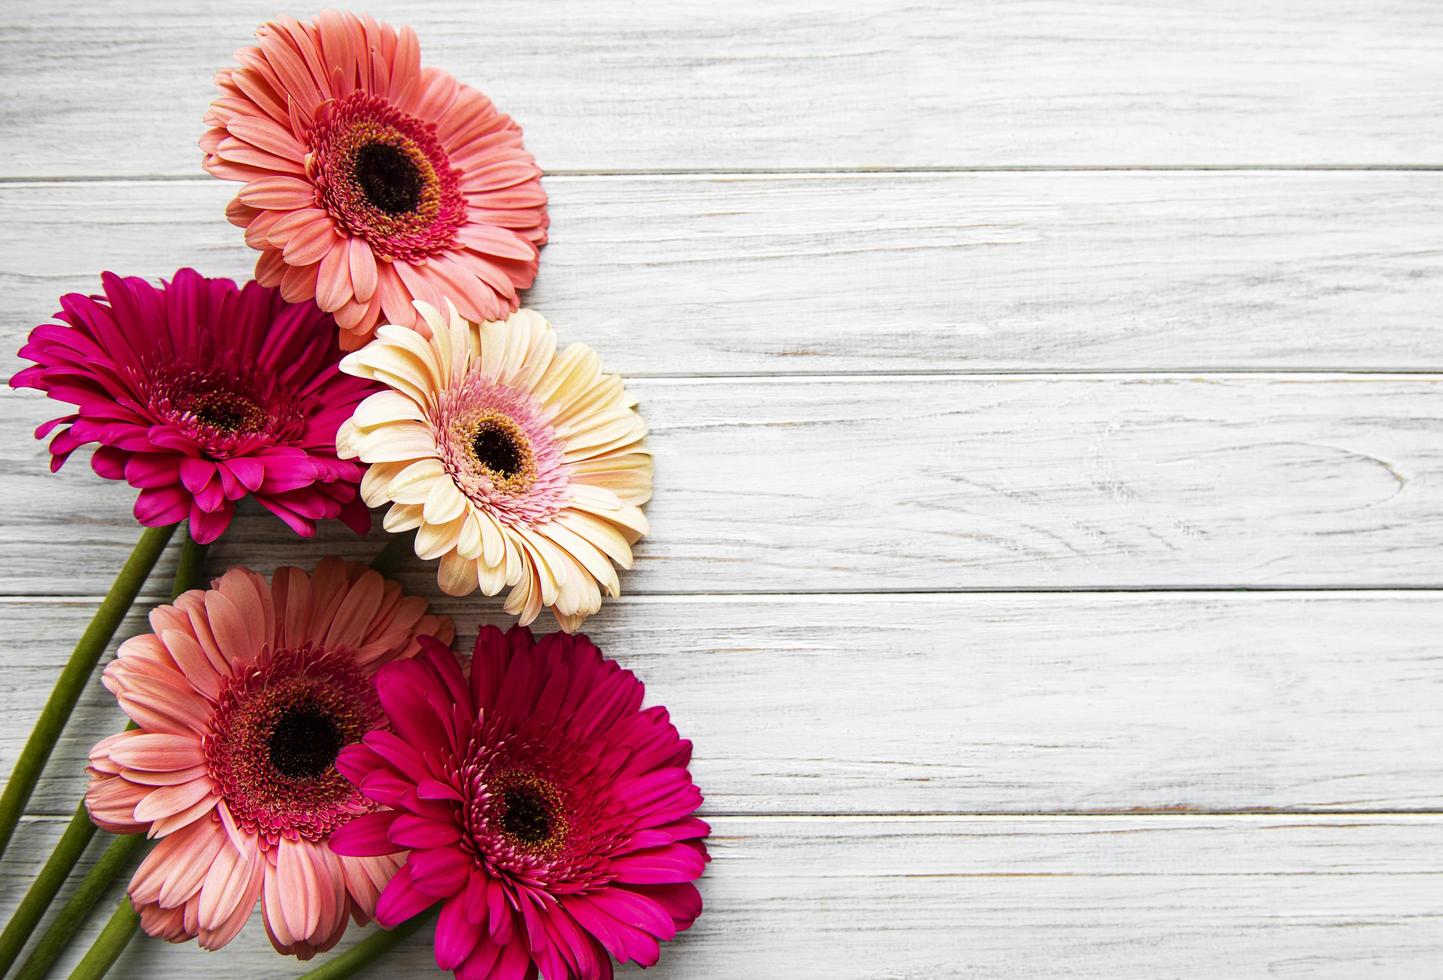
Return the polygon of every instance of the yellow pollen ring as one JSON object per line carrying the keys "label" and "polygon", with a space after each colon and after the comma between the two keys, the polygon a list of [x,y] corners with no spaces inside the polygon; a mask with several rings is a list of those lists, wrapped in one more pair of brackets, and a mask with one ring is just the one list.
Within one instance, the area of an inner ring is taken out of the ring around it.
{"label": "yellow pollen ring", "polygon": [[495,491],[512,495],[523,493],[535,483],[537,476],[535,453],[525,432],[514,420],[500,413],[491,412],[477,416],[458,426],[454,432],[458,444],[465,447],[466,456],[478,475],[486,477]]}
{"label": "yellow pollen ring", "polygon": [[259,431],[264,428],[267,416],[265,411],[252,400],[229,391],[216,389],[197,393],[185,401],[182,409],[203,424],[222,431],[234,433],[246,433]]}

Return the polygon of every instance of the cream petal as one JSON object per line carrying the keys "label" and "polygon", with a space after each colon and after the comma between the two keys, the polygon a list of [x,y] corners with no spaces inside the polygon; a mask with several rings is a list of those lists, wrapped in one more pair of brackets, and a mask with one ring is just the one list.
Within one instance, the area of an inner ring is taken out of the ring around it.
{"label": "cream petal", "polygon": [[367,429],[386,423],[407,420],[423,423],[427,422],[426,414],[420,405],[414,400],[399,392],[389,390],[374,393],[363,400],[353,413],[351,419],[358,428]]}
{"label": "cream petal", "polygon": [[442,591],[449,595],[463,596],[475,591],[478,585],[478,572],[476,562],[462,557],[455,551],[451,551],[441,557],[438,567],[437,582]]}
{"label": "cream petal", "polygon": [[468,514],[457,543],[457,552],[459,556],[470,561],[474,561],[483,555],[483,542],[481,526],[481,519],[473,508],[468,508]]}
{"label": "cream petal", "polygon": [[411,464],[402,461],[371,464],[364,475],[360,485],[361,497],[368,507],[375,507],[392,500],[389,492],[391,481]]}
{"label": "cream petal", "polygon": [[421,505],[397,504],[392,505],[383,519],[383,527],[387,532],[396,533],[420,527],[423,519]]}
{"label": "cream petal", "polygon": [[468,513],[468,500],[456,487],[451,479],[433,479],[423,507],[423,517],[430,524],[446,524]]}
{"label": "cream petal", "polygon": [[356,439],[360,457],[366,463],[408,461],[436,455],[436,442],[428,426],[412,421],[404,421],[379,426],[361,434]]}
{"label": "cream petal", "polygon": [[452,482],[441,461],[433,457],[418,460],[408,465],[391,482],[389,489],[390,498],[398,503],[423,505],[431,491],[431,485],[438,480],[443,480],[448,483]]}
{"label": "cream petal", "polygon": [[431,524],[423,521],[417,532],[415,547],[417,556],[425,560],[434,560],[454,548],[458,539],[465,514],[443,524]]}

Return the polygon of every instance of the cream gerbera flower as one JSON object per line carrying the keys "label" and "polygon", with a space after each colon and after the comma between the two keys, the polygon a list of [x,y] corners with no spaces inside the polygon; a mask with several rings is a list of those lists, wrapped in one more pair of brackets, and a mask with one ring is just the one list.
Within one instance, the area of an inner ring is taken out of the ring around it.
{"label": "cream gerbera flower", "polygon": [[338,454],[371,464],[360,490],[369,506],[393,502],[383,524],[391,532],[417,528],[416,553],[424,559],[440,559],[437,582],[447,594],[466,595],[479,587],[488,596],[512,586],[504,608],[526,626],[547,606],[568,633],[600,608],[601,592],[620,595],[615,566],[632,567],[631,547],[649,528],[640,507],[651,497],[652,459],[642,442],[647,430],[619,376],[602,374],[598,354],[579,342],[558,353],[554,328],[536,312],[522,309],[505,320],[470,325],[451,307],[449,321],[430,305],[415,303],[431,330],[430,340],[409,328],[382,326],[373,342],[341,360],[342,371],[381,382],[392,389],[369,396],[337,433]]}

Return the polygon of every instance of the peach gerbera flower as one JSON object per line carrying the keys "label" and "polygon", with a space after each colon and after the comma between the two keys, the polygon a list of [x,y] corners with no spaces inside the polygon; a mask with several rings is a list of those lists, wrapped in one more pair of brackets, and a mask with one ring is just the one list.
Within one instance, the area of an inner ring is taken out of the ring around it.
{"label": "peach gerbera flower", "polygon": [[362,566],[327,558],[309,576],[297,568],[280,568],[271,582],[243,568],[231,569],[208,590],[193,590],[151,612],[152,632],[124,642],[103,681],[138,728],[103,739],[92,751],[87,805],[93,820],[105,830],[162,838],[134,874],[128,891],[147,933],[176,943],[197,937],[205,949],[219,949],[236,936],[260,900],[268,934],[277,950],[305,959],[336,944],[352,917],[361,924],[374,914],[378,895],[401,862],[399,856],[358,858],[335,855],[327,844],[332,831],[377,808],[334,766],[339,750],[387,723],[372,677],[382,665],[416,655],[422,634],[449,642],[454,632],[448,618],[427,614],[427,602]]}
{"label": "peach gerbera flower", "polygon": [[342,359],[341,370],[391,387],[367,398],[337,432],[338,455],[372,464],[362,482],[361,495],[370,507],[392,501],[384,525],[392,532],[417,528],[415,552],[424,559],[439,559],[438,584],[448,594],[465,595],[479,588],[488,596],[512,586],[504,608],[527,626],[546,606],[569,633],[600,608],[601,593],[620,594],[615,566],[632,567],[631,545],[648,531],[641,507],[651,496],[652,460],[643,442],[647,430],[618,376],[602,374],[598,354],[581,343],[558,352],[555,331],[541,315],[524,309],[505,320],[469,325],[452,306],[449,321],[427,304],[416,304],[430,327],[430,339],[396,326],[381,326],[375,341]]}
{"label": "peach gerbera flower", "polygon": [[207,172],[246,183],[227,210],[231,222],[245,229],[247,243],[261,252],[254,277],[264,285],[279,286],[288,302],[313,299],[340,324],[342,346],[352,350],[365,342],[381,319],[425,331],[411,304],[415,298],[439,307],[445,295],[473,320],[501,318],[518,307],[517,291],[533,283],[548,225],[547,200],[534,159],[523,147],[521,128],[480,93],[437,68],[422,68],[416,34],[347,12],[325,11],[308,25],[285,17],[258,28],[259,45],[236,52],[240,67],[220,70],[216,78],[222,93],[205,117],[211,127],[200,140]]}

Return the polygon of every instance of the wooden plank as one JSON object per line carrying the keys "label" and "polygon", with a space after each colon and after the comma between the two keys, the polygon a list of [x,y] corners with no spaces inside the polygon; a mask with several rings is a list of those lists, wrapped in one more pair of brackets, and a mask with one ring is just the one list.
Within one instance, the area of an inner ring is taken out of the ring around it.
{"label": "wooden plank", "polygon": [[[1240,375],[1236,376],[1081,376],[651,380],[634,382],[657,456],[657,496],[649,508],[653,530],[622,586],[630,593],[901,591],[1243,587],[1435,586],[1443,582],[1443,422],[1437,412],[1440,378]],[[97,594],[105,590],[135,538],[129,488],[97,480],[82,463],[56,477],[29,430],[56,409],[31,393],[0,395],[0,493],[7,502],[0,594]],[[275,562],[333,552],[369,559],[384,535],[362,541],[336,525],[306,544],[258,508],[249,508],[216,551],[216,561]],[[430,590],[431,570],[416,562],[407,581]]]}
{"label": "wooden plank", "polygon": [[[1443,809],[1443,686],[1434,667],[1443,611],[1436,592],[1302,593],[632,598],[608,606],[587,629],[596,642],[640,676],[696,746],[695,773],[714,813],[1052,812]],[[11,722],[0,731],[0,772],[11,766],[69,648],[93,608],[89,602],[13,599],[0,602],[8,627],[0,652],[0,681]],[[34,813],[70,813],[83,787],[83,762],[91,744],[123,724],[117,708],[97,683],[89,690],[32,805]],[[466,650],[479,621],[506,623],[475,600],[440,599],[436,605],[455,617]],[[121,635],[144,628],[134,616]]]}
{"label": "wooden plank", "polygon": [[[1436,858],[1443,843],[1443,819],[1372,816],[1347,818],[959,818],[892,820],[714,818],[713,861],[701,885],[707,909],[695,927],[667,948],[650,977],[956,977],[1283,976],[1344,979],[1360,976],[1413,980],[1443,958],[1443,919],[1438,900],[1443,880]],[[296,975],[300,966],[274,956],[255,917],[239,939],[219,955],[153,941],[134,942],[110,976],[161,980],[203,975],[221,980]],[[59,827],[53,823],[26,826],[0,867],[0,910],[9,908]],[[417,936],[384,960],[386,976],[428,975],[433,969],[429,941]]]}
{"label": "wooden plank", "polygon": [[[555,231],[528,302],[604,353],[609,366],[630,376],[777,373],[1255,369],[1443,370],[1443,335],[1435,324],[1443,299],[1443,176],[1436,173],[1128,173],[549,178]],[[221,214],[233,188],[218,181],[0,184],[0,285],[8,298],[0,372],[11,373],[22,332],[54,311],[62,292],[96,292],[102,268],[160,278],[189,263],[210,274],[249,278],[256,257]]]}
{"label": "wooden plank", "polygon": [[[953,3],[888,0],[859,6],[804,0],[719,4],[701,0],[617,4],[494,2],[480,15],[468,0],[434,0],[423,6],[380,0],[367,6],[380,17],[416,25],[426,59],[486,91],[525,126],[530,146],[546,169],[612,169],[1245,164],[1438,164],[1443,158],[1435,111],[1443,95],[1443,10],[1427,0],[1241,2],[1226,0],[1160,6],[1147,0]],[[277,8],[270,0],[203,0],[183,6],[106,0],[88,5],[83,18],[64,6],[32,6],[8,12],[0,36],[0,86],[6,93],[4,175],[195,174],[202,113],[214,93],[211,77]]]}

